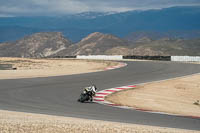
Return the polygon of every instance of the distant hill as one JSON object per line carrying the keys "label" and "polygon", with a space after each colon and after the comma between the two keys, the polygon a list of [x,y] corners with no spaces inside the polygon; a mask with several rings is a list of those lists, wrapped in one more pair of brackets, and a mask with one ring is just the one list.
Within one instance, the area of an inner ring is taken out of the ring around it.
{"label": "distant hill", "polygon": [[132,47],[132,54],[135,55],[171,55],[169,56],[175,55],[179,55],[186,56],[184,55],[193,56],[200,56],[200,36],[199,39],[192,39],[188,40],[178,39],[173,39],[165,38],[148,42],[136,42],[134,47]]}
{"label": "distant hill", "polygon": [[85,55],[144,55],[148,55],[152,56],[157,55],[183,55],[196,56],[200,56],[200,37],[197,39],[192,39],[186,40],[182,39],[178,39],[162,38],[157,40],[153,40],[147,37],[144,37],[132,42],[125,40],[110,34],[105,34],[97,32],[90,34],[84,38],[79,42],[73,44],[67,39],[59,32],[44,32],[40,33],[36,33],[32,35],[24,37],[23,39],[10,43],[0,43],[0,57],[36,57],[38,58],[43,57],[62,56]]}
{"label": "distant hill", "polygon": [[122,46],[128,46],[128,42],[110,34],[103,34],[98,32],[94,32],[96,33],[93,33],[88,36],[80,41],[80,42],[74,45],[78,48],[72,53],[75,55],[88,55],[95,54],[93,55],[104,54],[110,54],[106,52],[109,50],[115,47]]}
{"label": "distant hill", "polygon": [[53,17],[11,17],[7,18],[3,17],[0,18],[0,42],[5,42],[10,41],[17,40],[21,38],[25,35],[29,35],[38,32],[63,32],[64,36],[68,38],[74,42],[78,42],[84,37],[94,32],[98,32],[115,35],[121,38],[126,37],[132,33],[139,32],[143,32],[148,35],[147,37],[158,39],[165,37],[171,38],[176,37],[191,39],[195,38],[199,35],[200,27],[200,6],[183,6],[181,7],[175,7],[167,8],[156,10],[136,11],[132,11],[120,13],[106,13],[88,12],[79,14],[63,16]]}
{"label": "distant hill", "polygon": [[42,33],[36,33],[30,36],[27,36],[22,39],[15,42],[9,43],[4,43],[0,44],[0,56],[9,57],[45,57],[50,56],[64,49],[65,49],[71,45],[71,42],[64,38],[62,34],[58,32],[46,32]]}
{"label": "distant hill", "polygon": [[133,32],[124,37],[125,40],[126,38],[126,40],[134,42],[142,38],[148,38],[152,40],[158,40],[163,38],[178,39],[183,39],[187,40],[188,39],[192,39],[199,38],[200,36],[200,30],[194,30],[190,31],[169,31],[165,32],[151,31],[143,31]]}
{"label": "distant hill", "polygon": [[109,50],[116,47],[121,46],[128,46],[129,44],[129,42],[125,40],[119,38],[110,34],[105,34],[97,32],[93,32],[95,33],[90,34],[86,37],[81,40],[80,42],[76,43],[65,49],[57,53],[56,55],[64,56],[65,55],[94,55],[106,54],[111,54],[113,53],[109,53]]}

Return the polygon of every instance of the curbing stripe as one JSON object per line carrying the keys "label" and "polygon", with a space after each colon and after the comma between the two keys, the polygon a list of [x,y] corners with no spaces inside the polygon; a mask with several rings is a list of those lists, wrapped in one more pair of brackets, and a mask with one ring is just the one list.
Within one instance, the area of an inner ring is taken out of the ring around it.
{"label": "curbing stripe", "polygon": [[121,63],[118,65],[109,67],[104,69],[106,72],[106,70],[110,70],[119,68],[127,66],[127,64],[125,63]]}
{"label": "curbing stripe", "polygon": [[116,90],[106,90],[104,91],[112,92],[116,92]]}
{"label": "curbing stripe", "polygon": [[104,96],[95,96],[95,98],[104,98]]}
{"label": "curbing stripe", "polygon": [[102,95],[96,94],[95,97],[97,96],[101,96],[105,97],[105,95]]}
{"label": "curbing stripe", "polygon": [[137,86],[135,85],[131,85],[127,87],[131,87],[135,88]]}
{"label": "curbing stripe", "polygon": [[123,90],[128,88],[116,88],[114,89]]}
{"label": "curbing stripe", "polygon": [[95,94],[107,95],[110,93],[97,93]]}

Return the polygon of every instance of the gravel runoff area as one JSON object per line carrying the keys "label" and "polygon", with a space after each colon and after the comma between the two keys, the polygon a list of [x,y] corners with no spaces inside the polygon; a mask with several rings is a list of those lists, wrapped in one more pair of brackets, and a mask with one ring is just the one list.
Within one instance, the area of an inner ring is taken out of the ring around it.
{"label": "gravel runoff area", "polygon": [[13,68],[15,68],[18,70],[0,70],[0,79],[7,79],[26,78],[43,77],[54,76],[69,75],[74,74],[87,73],[92,72],[101,71],[108,67],[115,66],[120,63],[111,61],[89,60],[68,59],[38,59],[18,58],[11,58],[1,57],[0,60],[0,64],[12,64]]}
{"label": "gravel runoff area", "polygon": [[180,115],[182,115],[200,117],[200,74],[195,74],[197,75],[192,75],[190,76],[177,78],[163,81],[155,82],[148,83],[140,85],[137,85],[136,88],[129,89],[122,91],[117,92],[107,96],[106,100],[119,105],[127,106],[141,109],[150,110],[158,112],[162,112]]}
{"label": "gravel runoff area", "polygon": [[91,120],[75,118],[66,117],[54,116],[38,114],[25,113],[17,112],[6,111],[0,110],[0,133],[199,133],[199,131],[185,130],[179,129],[167,128],[148,126],[137,125],[124,123],[111,122],[95,120]]}

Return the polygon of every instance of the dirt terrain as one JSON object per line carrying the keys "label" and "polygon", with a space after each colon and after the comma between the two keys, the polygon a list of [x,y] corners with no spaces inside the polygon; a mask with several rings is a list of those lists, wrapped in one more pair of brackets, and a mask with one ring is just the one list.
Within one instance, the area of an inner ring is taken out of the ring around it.
{"label": "dirt terrain", "polygon": [[111,94],[105,99],[107,100],[117,104],[123,105],[136,108],[151,110],[161,112],[176,114],[180,115],[195,116],[199,116],[200,118],[200,103],[198,102],[200,99],[200,74],[196,75],[185,77],[168,80],[164,81],[148,83],[147,84],[139,85],[135,88]]}
{"label": "dirt terrain", "polygon": [[167,128],[148,126],[137,125],[124,123],[110,122],[95,120],[80,119],[76,118],[65,117],[53,116],[37,114],[24,113],[16,112],[4,111],[0,111],[0,133],[83,133],[136,133],[199,133],[199,131],[183,130],[179,129]]}
{"label": "dirt terrain", "polygon": [[75,74],[92,72],[104,70],[106,67],[113,66],[117,65],[119,63],[114,62],[102,61],[79,60],[73,59],[37,59],[19,58],[0,58],[0,64],[12,64],[13,68],[17,68],[17,70],[0,70],[0,79],[8,79],[23,78],[42,77],[54,76]]}

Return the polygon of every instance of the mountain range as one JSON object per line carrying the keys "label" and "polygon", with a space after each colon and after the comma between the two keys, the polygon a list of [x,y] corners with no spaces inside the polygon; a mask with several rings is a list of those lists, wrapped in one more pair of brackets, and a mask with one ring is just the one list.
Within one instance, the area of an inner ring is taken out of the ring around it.
{"label": "mountain range", "polygon": [[[176,38],[187,39],[191,39],[198,38],[200,34],[200,6],[184,6],[180,7],[173,7],[154,10],[138,11],[131,11],[119,13],[111,12],[103,13],[93,12],[89,12],[78,14],[62,16],[43,16],[21,17],[0,17],[0,42],[5,42],[14,41],[18,40],[22,38],[26,35],[30,35],[39,32],[62,32],[64,36],[74,43],[76,43],[89,34],[96,32],[100,32],[106,34],[110,34],[133,41],[135,38],[137,36],[136,40],[147,36],[153,40],[158,39],[165,37],[172,39],[178,39]],[[132,34],[134,37],[134,39],[131,39]]]}
{"label": "mountain range", "polygon": [[53,55],[64,49],[65,49],[71,45],[71,42],[68,40],[64,38],[62,34],[58,32],[57,33],[51,32],[47,32],[49,33],[36,33],[30,36],[27,36],[20,40],[14,42],[8,43],[4,43],[0,44],[0,56],[5,57],[37,57],[35,58],[43,57],[47,57],[51,55]]}
{"label": "mountain range", "polygon": [[76,43],[72,43],[69,39],[65,38],[61,32],[43,32],[39,33],[36,33],[29,36],[25,36],[25,37],[17,41],[12,42],[0,43],[0,57],[32,57],[36,58],[45,57],[64,56],[85,55],[138,55],[147,56],[145,55],[153,56],[157,55],[161,56],[172,55],[183,55],[196,56],[200,56],[200,37],[196,39],[191,39],[187,40],[183,39],[176,39],[164,38],[153,40],[147,36],[142,38],[134,39],[134,41],[127,40],[110,34],[105,34],[97,32],[92,33],[87,36],[80,41]]}

